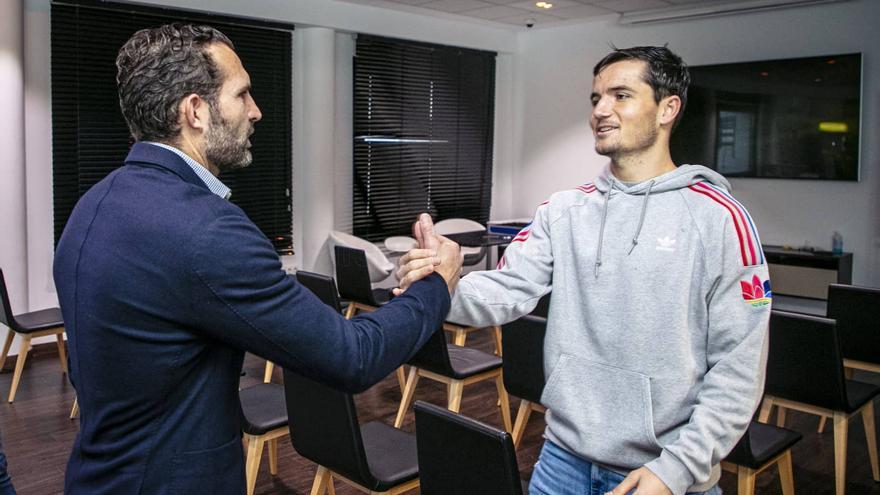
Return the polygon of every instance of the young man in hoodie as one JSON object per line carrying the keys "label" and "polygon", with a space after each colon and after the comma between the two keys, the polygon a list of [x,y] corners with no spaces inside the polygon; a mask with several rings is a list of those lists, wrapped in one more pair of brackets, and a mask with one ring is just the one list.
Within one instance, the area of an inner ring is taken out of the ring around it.
{"label": "young man in hoodie", "polygon": [[[686,102],[689,73],[681,59],[665,47],[635,47],[612,52],[594,67],[591,122],[597,152],[610,158],[610,164],[597,180],[553,195],[538,207],[533,222],[516,236],[495,271],[472,273],[460,280],[448,319],[476,326],[502,325],[532,311],[541,296],[552,291],[544,353],[547,382],[541,402],[547,407],[545,443],[531,480],[531,494],[659,494],[719,493],[720,463],[743,434],[762,395],[771,297],[767,269],[757,232],[748,213],[730,194],[727,180],[701,165],[674,165],[669,150],[669,138]],[[400,278],[428,262],[418,249],[401,259]],[[424,248],[435,245],[432,231],[415,228]]]}

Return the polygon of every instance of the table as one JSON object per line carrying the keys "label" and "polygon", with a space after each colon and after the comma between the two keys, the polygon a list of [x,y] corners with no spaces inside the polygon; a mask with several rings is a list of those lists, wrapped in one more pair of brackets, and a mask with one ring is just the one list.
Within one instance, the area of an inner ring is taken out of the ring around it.
{"label": "table", "polygon": [[[488,247],[506,245],[513,239],[514,235],[494,234],[488,232],[484,230],[478,231],[471,231],[445,235],[446,237],[464,247]],[[486,269],[491,270],[491,258],[487,252],[486,259]]]}
{"label": "table", "polygon": [[774,295],[788,295],[823,300],[827,299],[827,286],[832,283],[839,283],[848,284],[852,283],[852,269],[853,257],[852,253],[847,252],[837,255],[827,251],[807,251],[792,249],[786,249],[781,246],[764,245],[763,249],[768,265]]}

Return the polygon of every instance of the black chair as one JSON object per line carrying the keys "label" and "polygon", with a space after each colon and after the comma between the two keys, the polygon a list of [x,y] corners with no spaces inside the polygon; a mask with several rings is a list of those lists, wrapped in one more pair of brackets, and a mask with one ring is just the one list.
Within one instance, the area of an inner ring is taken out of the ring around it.
{"label": "black chair", "polygon": [[37,311],[13,315],[10,301],[2,270],[0,270],[0,310],[0,324],[7,326],[9,330],[0,359],[0,370],[2,370],[15,335],[20,335],[22,339],[17,358],[8,399],[9,403],[13,403],[30,347],[32,339],[50,335],[56,335],[57,346],[62,373],[67,374],[68,369],[64,338],[64,323],[60,308],[55,307]]}
{"label": "black chair", "polygon": [[415,403],[416,431],[421,484],[420,489],[421,495],[522,495],[529,492],[520,477],[514,445],[510,434],[465,416],[419,400]]}
{"label": "black chair", "polygon": [[828,294],[828,318],[836,320],[841,343],[841,349],[848,378],[851,378],[851,370],[856,369],[880,373],[880,313],[880,288],[871,288],[840,284],[830,284]]}
{"label": "black chair", "polygon": [[283,386],[271,383],[262,383],[239,391],[241,411],[243,437],[247,443],[246,470],[247,495],[253,494],[260,464],[264,445],[268,442],[270,469],[271,475],[277,475],[277,438],[289,434],[288,419]]}
{"label": "black chair", "polygon": [[452,344],[447,344],[443,332],[434,333],[414,357],[408,362],[410,369],[394,426],[398,428],[402,425],[406,413],[412,402],[416,385],[421,376],[446,384],[448,388],[448,409],[455,412],[459,411],[464,386],[475,382],[495,378],[504,429],[510,432],[511,426],[508,397],[503,382],[502,361],[500,357],[475,349],[462,347]]}
{"label": "black chair", "polygon": [[[326,304],[330,306],[340,313],[342,312],[342,308],[334,279],[330,277],[320,274],[301,270],[297,270],[295,277],[297,281],[313,293]],[[272,375],[274,371],[274,365],[271,361],[267,361],[264,378],[264,383],[270,383]]]}
{"label": "black chair", "polygon": [[298,454],[319,465],[310,494],[322,495],[332,488],[333,478],[338,478],[360,490],[370,493],[378,492],[392,494],[402,493],[419,486],[419,472],[415,436],[376,420],[359,426],[353,396],[310,380],[284,369],[284,380],[292,443]]}
{"label": "black chair", "polygon": [[777,426],[784,426],[786,408],[833,418],[834,432],[836,493],[840,495],[844,494],[846,471],[846,454],[849,419],[860,412],[864,423],[873,477],[875,481],[880,481],[880,470],[878,466],[873,400],[880,392],[880,386],[845,379],[839,338],[834,320],[773,310],[770,319],[770,340],[764,401],[760,410],[759,422],[766,423],[774,406],[779,408]]}
{"label": "black chair", "polygon": [[[336,279],[338,283],[339,295],[350,302],[345,312],[345,318],[350,319],[359,311],[374,311],[379,307],[387,303],[393,296],[391,290],[382,288],[373,289],[372,287],[365,250],[339,245],[334,245]],[[396,374],[401,392],[403,393],[405,386],[405,372],[402,367],[397,369]]]}
{"label": "black chair", "polygon": [[512,433],[514,445],[518,447],[532,411],[545,412],[545,408],[539,403],[545,386],[543,351],[547,323],[545,318],[528,315],[502,326],[504,351],[503,362],[503,374],[504,386],[508,393],[521,399]]}
{"label": "black chair", "polygon": [[334,245],[336,278],[340,295],[349,302],[345,317],[350,318],[360,311],[373,311],[390,300],[392,296],[390,289],[373,289],[370,278],[366,255],[363,250],[345,246]]}
{"label": "black chair", "polygon": [[787,429],[752,421],[744,435],[722,463],[722,469],[737,474],[738,493],[751,495],[755,493],[755,484],[757,475],[772,466],[777,464],[783,495],[794,495],[794,488],[791,447],[803,438],[801,434]]}
{"label": "black chair", "polygon": [[328,276],[302,270],[296,272],[296,280],[313,293],[326,304],[340,313],[342,312],[342,307],[337,289],[336,284],[333,278]]}

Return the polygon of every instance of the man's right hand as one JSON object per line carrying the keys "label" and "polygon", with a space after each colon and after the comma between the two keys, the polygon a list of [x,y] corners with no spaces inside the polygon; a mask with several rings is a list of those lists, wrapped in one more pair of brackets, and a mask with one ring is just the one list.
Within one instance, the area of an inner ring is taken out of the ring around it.
{"label": "man's right hand", "polygon": [[433,222],[429,214],[423,213],[413,227],[413,233],[419,244],[419,248],[413,249],[400,258],[398,271],[396,275],[399,281],[399,287],[393,290],[395,295],[400,295],[413,283],[429,275],[435,271],[443,277],[447,284],[451,295],[459,280],[463,261],[463,256],[457,243],[435,233]]}

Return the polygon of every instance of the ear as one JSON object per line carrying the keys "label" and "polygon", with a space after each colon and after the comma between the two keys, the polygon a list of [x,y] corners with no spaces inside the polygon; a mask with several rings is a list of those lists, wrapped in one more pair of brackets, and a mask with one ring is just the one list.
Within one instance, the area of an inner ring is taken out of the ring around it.
{"label": "ear", "polygon": [[179,107],[179,117],[178,122],[182,129],[189,129],[198,132],[202,132],[206,130],[210,119],[210,111],[208,102],[203,99],[198,95],[194,93],[186,96],[181,100]]}
{"label": "ear", "polygon": [[658,124],[662,126],[673,124],[681,110],[681,98],[677,95],[671,95],[661,100],[659,104],[658,119]]}

